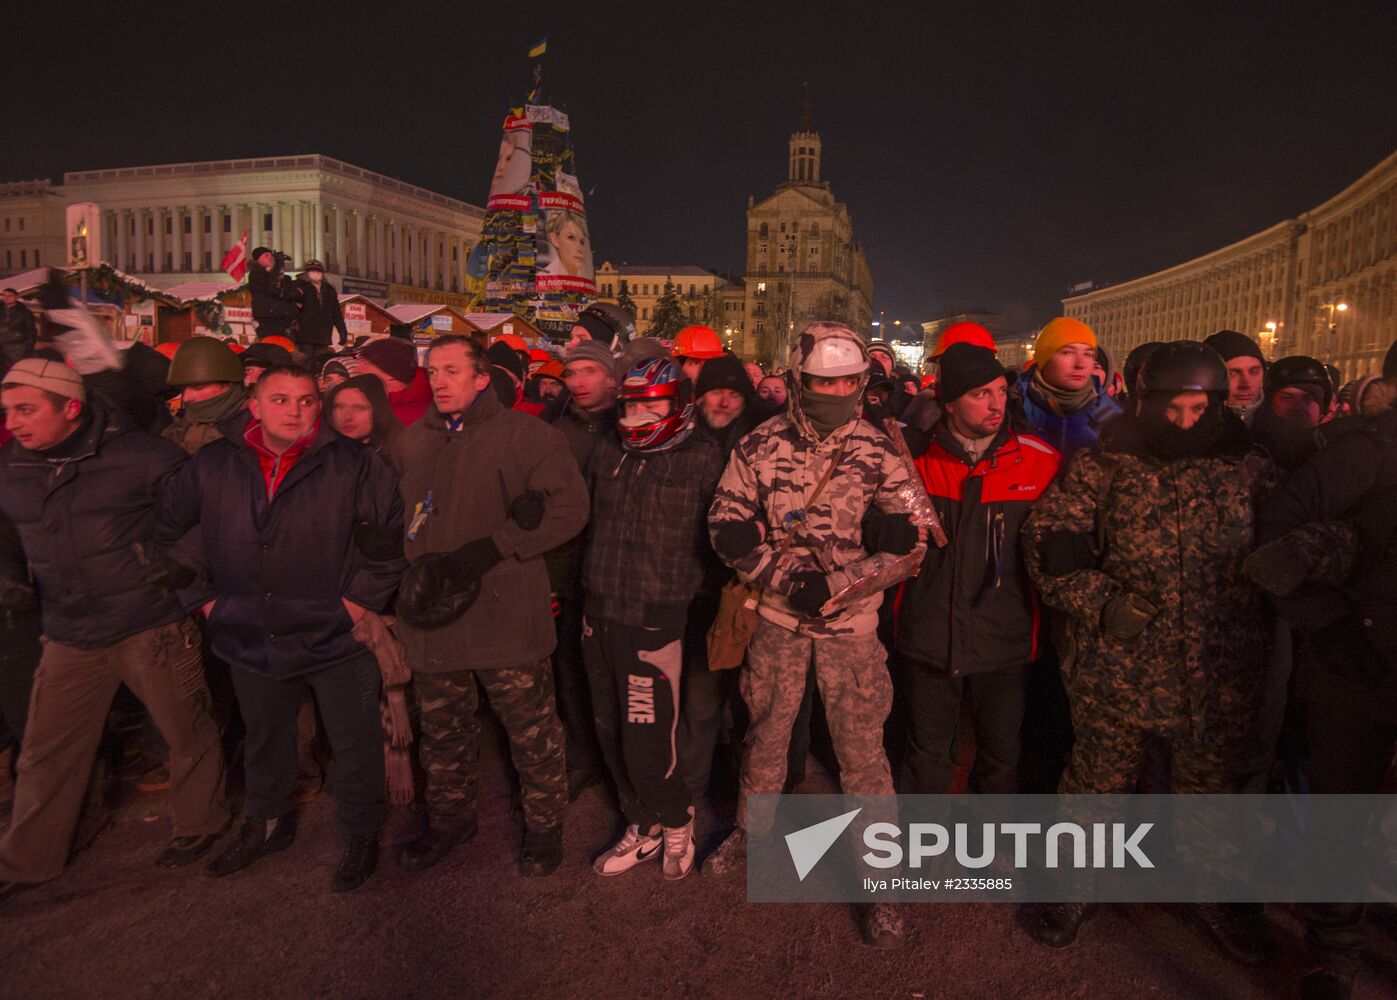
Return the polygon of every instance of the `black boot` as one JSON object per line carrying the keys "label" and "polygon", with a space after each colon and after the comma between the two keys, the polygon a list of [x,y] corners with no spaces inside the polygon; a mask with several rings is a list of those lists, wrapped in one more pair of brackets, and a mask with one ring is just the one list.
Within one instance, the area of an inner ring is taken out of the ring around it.
{"label": "black boot", "polygon": [[215,833],[174,838],[155,859],[155,865],[163,867],[178,867],[190,864],[206,854],[222,835],[223,831]]}
{"label": "black boot", "polygon": [[1258,907],[1250,907],[1246,904],[1201,903],[1187,907],[1184,914],[1187,921],[1200,930],[1213,946],[1225,956],[1241,964],[1251,967],[1261,966],[1268,960],[1271,951],[1272,941],[1263,911]]}
{"label": "black boot", "polygon": [[1301,1000],[1349,1000],[1352,994],[1353,977],[1322,966],[1318,966],[1309,970],[1301,976],[1298,986],[1298,995]]}
{"label": "black boot", "polygon": [[296,820],[294,812],[278,819],[269,834],[267,830],[267,820],[258,818],[247,818],[232,842],[206,867],[205,873],[213,877],[222,877],[244,869],[264,856],[284,850],[294,842],[296,831]]}
{"label": "black boot", "polygon": [[452,828],[429,826],[418,838],[402,847],[397,854],[398,864],[403,870],[414,873],[424,871],[436,865],[459,843],[470,840],[477,832],[477,819],[472,817],[467,822]]}
{"label": "black boot", "polygon": [[363,883],[376,870],[379,854],[378,833],[355,835],[347,839],[345,849],[332,881],[332,891],[339,892],[351,891],[360,887]]}
{"label": "black boot", "polygon": [[522,875],[537,877],[547,876],[555,871],[561,863],[563,854],[562,847],[562,831],[560,825],[550,828],[536,831],[532,829],[526,830],[524,845],[519,860],[519,868]]}
{"label": "black boot", "polygon": [[1063,948],[1073,943],[1082,924],[1095,915],[1096,909],[1094,904],[1083,902],[1038,904],[1034,913],[1031,908],[1025,915],[1024,927],[1035,940],[1050,947]]}

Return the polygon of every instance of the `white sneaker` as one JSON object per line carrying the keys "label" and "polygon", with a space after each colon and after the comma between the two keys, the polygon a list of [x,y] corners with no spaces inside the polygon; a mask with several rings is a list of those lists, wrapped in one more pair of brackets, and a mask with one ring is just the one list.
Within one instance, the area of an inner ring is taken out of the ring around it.
{"label": "white sneaker", "polygon": [[615,845],[596,859],[593,865],[594,869],[599,875],[612,876],[621,874],[644,862],[659,858],[662,852],[664,841],[661,835],[647,835],[640,832],[637,825],[628,825],[625,833]]}
{"label": "white sneaker", "polygon": [[678,828],[663,828],[663,875],[666,880],[678,880],[687,876],[693,870],[695,857],[694,824],[692,818],[688,824]]}

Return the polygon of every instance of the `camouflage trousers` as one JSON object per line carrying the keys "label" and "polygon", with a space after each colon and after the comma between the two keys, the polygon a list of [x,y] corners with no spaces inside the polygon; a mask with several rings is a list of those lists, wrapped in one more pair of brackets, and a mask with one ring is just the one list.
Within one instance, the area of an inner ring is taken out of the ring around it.
{"label": "camouflage trousers", "polygon": [[511,756],[520,779],[522,808],[528,829],[539,830],[560,826],[568,800],[563,731],[555,706],[553,673],[548,659],[518,668],[440,673],[414,673],[412,682],[420,703],[421,738],[418,757],[427,774],[426,803],[431,824],[444,830],[462,826],[475,815],[478,786],[479,731],[477,684],[485,691],[489,704],[508,736]]}
{"label": "camouflage trousers", "polygon": [[1185,719],[1169,732],[1156,732],[1095,711],[1092,706],[1073,701],[1072,718],[1075,737],[1071,757],[1058,789],[1061,794],[1125,794],[1134,791],[1152,741],[1161,740],[1170,748],[1170,792],[1185,794],[1227,794],[1239,792],[1245,764],[1245,735],[1251,730],[1252,714],[1225,715],[1214,739],[1205,742],[1194,737]]}
{"label": "camouflage trousers", "polygon": [[884,746],[884,725],[892,705],[892,684],[886,665],[886,651],[876,635],[809,639],[763,618],[756,629],[739,680],[739,689],[751,715],[741,772],[738,823],[747,829],[746,797],[759,794],[780,794],[787,773],[787,753],[794,723],[801,705],[811,659],[840,770],[841,790],[848,795],[891,795],[894,789]]}

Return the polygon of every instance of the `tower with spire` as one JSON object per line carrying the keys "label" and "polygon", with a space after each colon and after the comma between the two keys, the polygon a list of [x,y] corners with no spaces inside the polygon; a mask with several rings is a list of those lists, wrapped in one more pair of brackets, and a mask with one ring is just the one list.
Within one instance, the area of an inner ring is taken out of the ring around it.
{"label": "tower with spire", "polygon": [[789,162],[788,183],[818,185],[820,178],[821,138],[812,128],[810,85],[808,81],[804,85],[800,129],[791,135],[789,143]]}

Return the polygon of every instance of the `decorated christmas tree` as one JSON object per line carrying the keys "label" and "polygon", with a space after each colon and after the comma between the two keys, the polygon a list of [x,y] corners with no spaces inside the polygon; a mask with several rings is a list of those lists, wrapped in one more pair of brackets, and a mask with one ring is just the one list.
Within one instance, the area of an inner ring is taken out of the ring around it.
{"label": "decorated christmas tree", "polygon": [[[488,311],[511,311],[525,318],[546,333],[566,338],[581,309],[595,297],[594,265],[581,187],[577,179],[568,115],[542,101],[541,63],[534,63],[534,87],[523,106],[511,109],[505,120],[497,164],[490,187],[480,242],[472,251],[468,269],[479,304]],[[534,46],[529,55],[541,56],[547,43]]]}

